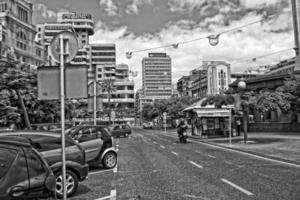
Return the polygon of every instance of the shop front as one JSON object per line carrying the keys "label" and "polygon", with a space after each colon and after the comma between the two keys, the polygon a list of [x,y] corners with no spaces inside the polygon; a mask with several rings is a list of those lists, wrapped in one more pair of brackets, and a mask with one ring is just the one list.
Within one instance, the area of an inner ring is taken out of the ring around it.
{"label": "shop front", "polygon": [[198,135],[210,137],[224,136],[229,135],[230,129],[232,132],[232,126],[230,126],[230,121],[232,122],[231,110],[227,108],[216,108],[212,106],[203,107],[199,106],[193,106],[195,107],[190,107],[184,110],[192,123],[192,127],[195,129],[191,131],[194,135]]}
{"label": "shop front", "polygon": [[225,109],[207,108],[199,108],[194,110],[196,113],[197,120],[200,124],[201,132],[202,130],[202,135],[207,136],[213,136],[228,135],[230,128],[230,115],[231,113],[229,109]]}

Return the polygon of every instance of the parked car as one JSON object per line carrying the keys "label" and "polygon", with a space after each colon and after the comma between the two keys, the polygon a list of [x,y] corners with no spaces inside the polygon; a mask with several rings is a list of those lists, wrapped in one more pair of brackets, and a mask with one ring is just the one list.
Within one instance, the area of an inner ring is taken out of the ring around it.
{"label": "parked car", "polygon": [[[61,134],[47,131],[48,132],[36,131],[8,131],[6,132],[1,132],[0,135],[18,136],[22,136],[31,140],[33,147],[38,150],[45,159],[49,165],[55,175],[56,179],[56,193],[59,198],[61,198],[63,194],[62,179],[62,173],[61,150]],[[67,136],[65,138],[66,150],[65,148],[66,156],[66,174],[67,196],[69,197],[73,195],[76,191],[78,186],[78,182],[86,179],[87,178],[89,166],[86,163],[85,157],[85,153],[82,147],[75,141],[71,137]]]}
{"label": "parked car", "polygon": [[124,137],[128,137],[128,135],[132,133],[132,130],[130,126],[125,124],[121,125],[115,125],[111,127],[111,135],[114,137],[118,137],[122,136]]}
{"label": "parked car", "polygon": [[152,123],[150,122],[145,122],[147,123],[143,123],[143,128],[146,129],[152,129],[153,127]]}
{"label": "parked car", "polygon": [[71,136],[74,140],[78,141],[81,146],[85,149],[86,157],[86,161],[91,165],[97,165],[102,164],[104,168],[109,169],[114,168],[117,163],[117,153],[113,146],[113,139],[107,127],[103,126],[86,125],[84,126],[78,126],[71,128],[66,131],[66,135]]}
{"label": "parked car", "polygon": [[0,138],[0,200],[13,199],[37,199],[53,197],[55,196],[56,179],[49,166],[42,156],[32,147],[30,141],[24,137],[2,136]]}

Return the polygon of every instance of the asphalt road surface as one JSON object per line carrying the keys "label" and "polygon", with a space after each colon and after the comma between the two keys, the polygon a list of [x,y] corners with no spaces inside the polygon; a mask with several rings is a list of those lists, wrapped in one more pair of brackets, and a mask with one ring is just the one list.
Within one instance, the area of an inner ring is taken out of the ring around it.
{"label": "asphalt road surface", "polygon": [[250,199],[261,200],[300,200],[300,168],[285,165],[214,147],[206,145],[190,139],[188,143],[184,144],[178,142],[178,138],[169,133],[160,132],[156,130],[150,130],[136,129],[129,138],[119,138],[114,140],[115,146],[118,150],[118,166],[112,170],[105,170],[100,167],[92,169],[89,175],[89,179],[81,183],[76,194],[72,199],[76,200],[95,199],[99,200],[110,199],[116,199],[133,200],[137,199],[146,200],[183,200],[187,199],[216,200],[246,200]]}

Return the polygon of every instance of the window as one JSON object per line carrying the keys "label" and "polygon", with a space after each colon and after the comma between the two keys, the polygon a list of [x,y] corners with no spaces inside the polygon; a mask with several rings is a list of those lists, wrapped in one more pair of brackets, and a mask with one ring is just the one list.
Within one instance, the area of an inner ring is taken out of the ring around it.
{"label": "window", "polygon": [[33,135],[29,135],[31,136],[27,136],[33,141],[33,145],[38,151],[42,152],[56,149],[60,149],[61,147],[61,142],[60,138],[48,136]]}
{"label": "window", "polygon": [[24,22],[28,23],[28,12],[24,9],[18,6],[17,8],[18,18],[19,19]]}
{"label": "window", "polygon": [[45,169],[42,163],[42,162],[35,152],[32,151],[28,149],[27,152],[27,159],[29,175],[30,178],[38,176],[42,174],[43,173],[45,173]]}
{"label": "window", "polygon": [[1,3],[0,6],[0,12],[5,12],[7,9],[7,3]]}
{"label": "window", "polygon": [[4,148],[0,148],[0,179],[5,175],[7,171],[10,167],[14,160],[17,154],[17,151],[16,151],[9,149]]}

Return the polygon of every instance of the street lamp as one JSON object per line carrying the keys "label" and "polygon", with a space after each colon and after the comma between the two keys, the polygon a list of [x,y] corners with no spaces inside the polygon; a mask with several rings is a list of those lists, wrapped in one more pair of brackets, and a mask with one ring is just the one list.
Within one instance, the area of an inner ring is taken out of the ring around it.
{"label": "street lamp", "polygon": [[209,43],[211,46],[215,46],[218,45],[219,42],[219,38],[220,34],[216,34],[218,35],[212,35],[208,36]]}
{"label": "street lamp", "polygon": [[[244,143],[247,143],[248,136],[247,135],[247,128],[248,118],[248,114],[249,110],[248,109],[248,105],[244,103],[243,103],[242,107],[243,115],[243,122],[244,138]],[[244,80],[240,80],[237,85],[239,89],[241,89],[243,92],[244,95],[244,91],[246,88],[246,82]],[[241,94],[240,97],[241,99]]]}

